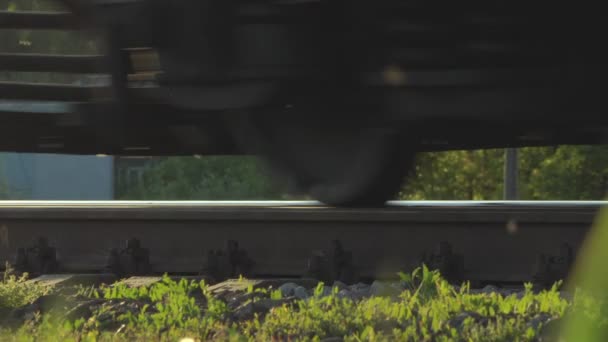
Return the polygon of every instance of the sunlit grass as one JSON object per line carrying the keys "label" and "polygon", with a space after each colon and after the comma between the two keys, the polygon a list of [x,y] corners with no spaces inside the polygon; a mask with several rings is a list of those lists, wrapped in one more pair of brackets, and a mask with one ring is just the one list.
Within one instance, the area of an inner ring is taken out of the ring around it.
{"label": "sunlit grass", "polygon": [[[466,284],[459,287],[450,286],[437,272],[422,268],[411,274],[400,274],[403,290],[399,295],[391,297],[372,297],[357,301],[339,296],[337,288],[328,296],[320,283],[308,300],[294,300],[244,320],[235,319],[236,308],[213,296],[204,282],[174,281],[167,277],[149,287],[133,288],[118,284],[97,289],[82,289],[76,297],[81,301],[91,301],[97,303],[89,316],[68,319],[64,308],[58,308],[42,315],[36,315],[18,327],[4,327],[0,333],[0,341],[156,341],[178,341],[183,338],[202,340],[268,341],[273,340],[319,340],[330,337],[339,337],[346,341],[514,341],[532,341],[547,333],[545,323],[557,320],[570,312],[584,312],[587,318],[598,326],[605,326],[605,304],[586,295],[577,294],[572,305],[560,295],[559,284],[548,290],[534,292],[530,284],[518,294],[505,296],[498,293],[473,293]],[[249,289],[244,292],[250,295],[239,307],[257,300],[281,300],[281,292],[274,289]],[[3,282],[13,287],[31,286],[22,281],[13,279]]]}
{"label": "sunlit grass", "polygon": [[50,290],[47,287],[43,286],[38,283],[27,281],[28,275],[24,274],[18,277],[14,274],[9,264],[7,264],[5,271],[0,282],[0,309],[13,309],[30,303],[39,297],[45,294]]}

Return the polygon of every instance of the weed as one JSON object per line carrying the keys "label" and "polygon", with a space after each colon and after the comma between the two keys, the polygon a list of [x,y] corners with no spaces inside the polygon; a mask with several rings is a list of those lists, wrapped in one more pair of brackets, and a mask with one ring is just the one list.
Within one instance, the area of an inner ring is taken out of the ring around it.
{"label": "weed", "polygon": [[16,275],[8,262],[0,282],[0,308],[9,309],[19,307],[30,303],[41,296],[47,294],[49,290],[49,288],[35,282],[28,281],[28,274],[26,273],[20,276]]}

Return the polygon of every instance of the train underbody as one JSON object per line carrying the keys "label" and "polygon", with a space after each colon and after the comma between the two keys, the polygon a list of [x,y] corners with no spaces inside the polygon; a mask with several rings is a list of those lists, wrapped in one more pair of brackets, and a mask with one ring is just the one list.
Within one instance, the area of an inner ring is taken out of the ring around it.
{"label": "train underbody", "polygon": [[[106,0],[88,1],[64,0],[65,10],[53,12],[0,11],[0,30],[61,30],[81,32],[97,44],[99,52],[86,54],[30,53],[12,49],[10,40],[0,53],[0,107],[0,151],[126,155],[189,155],[252,154],[262,156],[278,171],[295,178],[299,187],[315,198],[332,205],[378,205],[396,193],[417,152],[569,144],[604,144],[608,127],[604,95],[608,64],[601,42],[604,25],[599,9],[576,9],[535,5],[517,6],[512,2],[435,4],[426,0],[336,1],[260,0],[256,1],[200,0]],[[76,81],[59,83],[22,82],[18,73],[49,73],[79,75]]]}

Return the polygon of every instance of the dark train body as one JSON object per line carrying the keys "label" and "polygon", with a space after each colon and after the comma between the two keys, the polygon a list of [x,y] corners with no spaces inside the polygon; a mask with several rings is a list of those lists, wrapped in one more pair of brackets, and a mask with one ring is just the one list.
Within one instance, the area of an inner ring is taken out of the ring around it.
{"label": "dark train body", "polygon": [[602,38],[605,26],[598,7],[522,4],[511,1],[444,3],[418,0],[350,1],[262,0],[255,1],[217,0],[114,0],[66,1],[62,13],[0,12],[0,29],[58,29],[91,32],[105,52],[93,55],[24,54],[0,53],[0,71],[107,75],[91,83],[47,84],[0,81],[0,151],[125,155],[256,154],[263,156],[278,170],[294,177],[303,190],[326,203],[344,205],[380,204],[396,191],[416,152],[425,151],[562,144],[599,144],[605,141],[607,124],[605,94],[608,72]]}

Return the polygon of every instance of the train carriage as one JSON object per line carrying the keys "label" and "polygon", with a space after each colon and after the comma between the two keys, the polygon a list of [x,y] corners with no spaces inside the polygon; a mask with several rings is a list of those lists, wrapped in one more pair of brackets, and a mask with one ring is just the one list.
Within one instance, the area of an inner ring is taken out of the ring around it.
{"label": "train carriage", "polygon": [[[390,198],[398,190],[418,151],[529,146],[553,144],[600,144],[605,140],[606,124],[604,93],[607,69],[601,42],[605,24],[598,9],[560,5],[518,4],[512,1],[444,3],[418,0],[348,1],[298,0],[61,0],[50,12],[0,8],[0,151],[128,155],[256,154],[264,158],[278,171],[293,177],[301,189],[323,202],[334,205],[378,205]],[[71,32],[67,39],[81,42],[81,50],[52,47],[40,50],[20,38],[26,32]]]}

